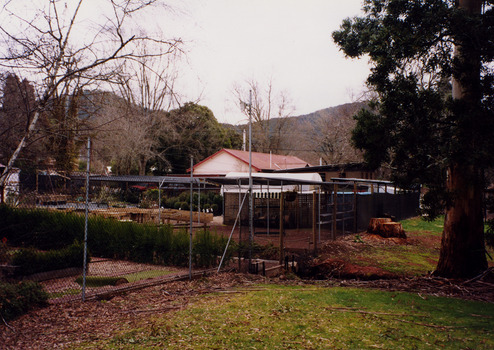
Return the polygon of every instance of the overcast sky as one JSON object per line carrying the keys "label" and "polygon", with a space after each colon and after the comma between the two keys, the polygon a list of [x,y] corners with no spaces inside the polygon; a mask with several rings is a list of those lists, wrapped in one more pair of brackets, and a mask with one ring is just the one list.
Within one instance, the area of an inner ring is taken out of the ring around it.
{"label": "overcast sky", "polygon": [[[364,91],[364,82],[369,73],[367,59],[356,60],[346,59],[333,42],[331,33],[338,29],[343,19],[361,14],[362,0],[163,0],[158,4],[167,4],[135,18],[135,22],[152,32],[159,31],[166,39],[179,37],[183,39],[186,56],[178,70],[179,83],[177,89],[181,96],[181,102],[196,101],[210,108],[219,122],[246,123],[233,94],[234,84],[247,88],[247,80],[255,80],[262,86],[272,80],[274,91],[286,91],[295,109],[293,115],[307,114],[321,109],[353,101]],[[104,3],[99,0],[85,0],[80,13],[83,20],[98,21],[104,13]],[[46,0],[12,1],[22,17],[45,4]],[[68,0],[58,6],[63,13],[75,3]],[[135,30],[130,26],[129,35]],[[88,34],[77,32],[80,37]]]}
{"label": "overcast sky", "polygon": [[245,119],[234,102],[232,90],[234,84],[246,84],[245,80],[254,79],[263,85],[271,78],[276,91],[284,90],[289,94],[296,109],[294,115],[306,114],[321,109],[353,101],[364,89],[364,82],[369,72],[366,59],[358,60],[346,59],[333,42],[330,33],[338,29],[343,19],[360,14],[362,0],[209,0],[172,0],[174,11],[172,17],[159,23],[163,32],[181,36],[186,41],[187,63],[181,72],[183,98],[193,100],[200,96],[200,104],[208,106],[220,122],[244,123]]}

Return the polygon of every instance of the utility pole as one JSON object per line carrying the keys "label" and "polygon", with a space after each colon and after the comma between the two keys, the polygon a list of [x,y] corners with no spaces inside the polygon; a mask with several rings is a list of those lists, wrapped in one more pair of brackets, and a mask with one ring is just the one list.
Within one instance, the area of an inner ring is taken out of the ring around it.
{"label": "utility pole", "polygon": [[253,196],[252,189],[253,191],[252,170],[252,90],[249,90],[249,104],[248,108],[249,120],[249,241],[250,239],[249,246],[249,269],[252,261],[253,237],[254,233],[253,226]]}

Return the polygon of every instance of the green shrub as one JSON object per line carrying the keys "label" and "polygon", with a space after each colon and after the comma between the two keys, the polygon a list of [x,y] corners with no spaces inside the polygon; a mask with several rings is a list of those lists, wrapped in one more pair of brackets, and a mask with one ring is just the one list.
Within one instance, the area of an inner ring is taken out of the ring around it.
{"label": "green shrub", "polygon": [[76,241],[70,246],[57,250],[53,250],[45,252],[39,252],[32,248],[21,248],[15,252],[12,258],[12,264],[18,266],[19,266],[17,274],[24,276],[36,273],[61,269],[69,267],[82,267],[83,259],[83,244]]}
{"label": "green shrub", "polygon": [[[7,239],[12,246],[23,247],[31,247],[49,252],[43,253],[38,252],[34,249],[21,249],[16,256],[16,264],[21,265],[23,274],[29,274],[59,268],[82,265],[82,244],[77,252],[69,253],[65,247],[70,245],[75,241],[83,241],[84,231],[84,217],[77,214],[39,210],[33,210],[15,209],[0,205],[0,224]],[[112,219],[95,216],[88,219],[88,248],[94,256],[148,263],[171,264],[182,266],[188,265],[189,243],[189,235],[185,229],[174,233],[172,226],[168,225],[157,227],[151,224],[141,224],[133,222],[122,222]],[[222,238],[209,232],[206,236],[198,235],[194,261],[199,266],[209,266],[214,263],[215,256],[222,254],[222,250],[225,245]],[[68,254],[73,254],[73,260],[69,260]],[[182,202],[183,207],[188,207],[188,203]],[[56,260],[60,260],[58,266]]]}
{"label": "green shrub", "polygon": [[173,253],[172,260],[171,258],[171,263],[178,266],[187,266],[189,261],[189,249],[190,245],[189,240],[189,235],[186,229],[182,229],[175,233],[174,233],[172,241],[171,249]]}
{"label": "green shrub", "polygon": [[0,282],[0,313],[5,320],[11,320],[23,314],[36,307],[44,306],[47,304],[48,294],[43,289],[41,285],[35,282],[28,281],[15,284]]}
{"label": "green shrub", "polygon": [[69,245],[77,239],[82,241],[83,237],[84,223],[84,218],[70,213],[58,212],[36,209],[24,209],[12,208],[4,205],[0,205],[0,227],[2,227],[2,233],[8,240],[12,246],[32,246],[41,249],[57,249]]}
{"label": "green shrub", "polygon": [[[220,195],[212,191],[207,192],[200,194],[200,205],[201,209],[212,208],[214,215],[221,215],[222,213],[223,197]],[[183,191],[179,196],[166,198],[161,204],[167,208],[189,210],[190,204],[190,191]],[[199,194],[194,192],[193,197],[193,206],[194,210],[197,210],[199,198]]]}
{"label": "green shrub", "polygon": [[[209,230],[200,230],[195,236],[193,242],[193,254],[194,264],[199,267],[208,267],[215,266],[217,262],[218,257],[222,255],[227,242],[227,238],[210,232]],[[227,256],[226,255],[227,260],[230,259],[233,253],[232,247],[230,247]]]}

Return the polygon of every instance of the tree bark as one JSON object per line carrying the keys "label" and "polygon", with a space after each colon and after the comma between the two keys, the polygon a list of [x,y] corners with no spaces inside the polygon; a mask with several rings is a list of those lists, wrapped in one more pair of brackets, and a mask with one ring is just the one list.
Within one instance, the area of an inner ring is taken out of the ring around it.
{"label": "tree bark", "polygon": [[[488,268],[485,250],[482,204],[483,200],[483,185],[480,168],[473,163],[468,165],[469,158],[457,161],[452,161],[449,167],[446,188],[453,198],[446,211],[439,259],[435,274],[446,277],[471,277]],[[474,138],[467,135],[475,135],[476,118],[475,107],[480,101],[480,56],[477,52],[467,49],[459,42],[455,48],[455,57],[458,61],[456,73],[453,77],[452,92],[453,98],[468,106],[467,129],[462,136],[468,144],[471,154],[475,153]],[[482,0],[459,0],[458,4],[459,8],[470,14],[481,15]]]}
{"label": "tree bark", "polygon": [[488,268],[485,251],[482,205],[482,194],[483,188],[480,173],[471,166],[467,167],[456,165],[449,169],[447,188],[453,195],[453,202],[446,212],[444,227],[441,244],[440,257],[435,274],[445,277],[472,277]]}

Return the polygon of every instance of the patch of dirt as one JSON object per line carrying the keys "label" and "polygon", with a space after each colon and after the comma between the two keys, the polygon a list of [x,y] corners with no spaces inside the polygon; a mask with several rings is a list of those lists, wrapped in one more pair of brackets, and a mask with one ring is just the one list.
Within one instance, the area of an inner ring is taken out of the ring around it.
{"label": "patch of dirt", "polygon": [[313,266],[312,267],[312,273],[314,274],[314,278],[327,278],[328,276],[345,279],[350,278],[358,278],[364,280],[387,279],[395,277],[394,275],[380,268],[371,266],[360,266],[341,259],[327,259]]}
{"label": "patch of dirt", "polygon": [[428,251],[433,250],[439,250],[440,244],[440,237],[424,235],[409,234],[407,238],[399,238],[395,237],[385,238],[379,235],[363,232],[356,235],[351,234],[339,237],[337,240],[327,240],[319,248],[317,258],[306,261],[310,266],[303,267],[305,270],[304,276],[312,276],[317,279],[332,278],[338,278],[368,280],[397,278],[404,277],[392,273],[377,266],[374,261],[367,257],[368,253],[374,249],[396,246],[418,246]]}

